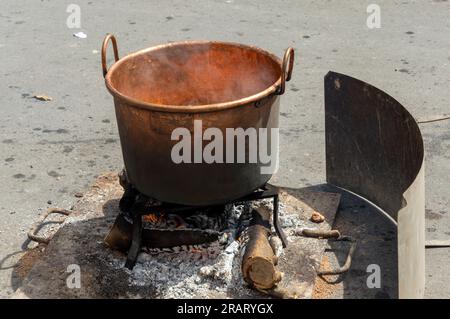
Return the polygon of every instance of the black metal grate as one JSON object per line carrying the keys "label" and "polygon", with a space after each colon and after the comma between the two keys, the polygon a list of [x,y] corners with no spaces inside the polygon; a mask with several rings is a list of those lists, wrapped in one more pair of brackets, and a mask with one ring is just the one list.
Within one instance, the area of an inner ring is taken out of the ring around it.
{"label": "black metal grate", "polygon": [[[172,214],[176,213],[193,214],[200,209],[198,206],[189,206],[159,202],[140,193],[131,185],[122,181],[122,185],[125,191],[120,201],[119,207],[122,212],[132,219],[132,241],[129,249],[125,266],[131,270],[134,266],[141,248],[142,242],[143,223],[142,216],[150,214]],[[287,243],[285,235],[279,225],[278,219],[279,203],[279,189],[273,185],[267,184],[246,196],[230,202],[215,206],[201,207],[202,210],[209,210],[214,213],[225,212],[224,205],[256,201],[269,198],[273,198],[273,225],[276,232],[285,247]]]}

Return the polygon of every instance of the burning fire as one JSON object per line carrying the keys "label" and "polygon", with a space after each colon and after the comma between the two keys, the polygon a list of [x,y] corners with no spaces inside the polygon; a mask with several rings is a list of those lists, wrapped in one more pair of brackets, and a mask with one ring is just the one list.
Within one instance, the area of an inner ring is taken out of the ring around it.
{"label": "burning fire", "polygon": [[202,253],[203,252],[202,249],[196,248],[197,247],[192,247],[191,252],[192,253]]}
{"label": "burning fire", "polygon": [[155,225],[160,225],[162,224],[166,226],[171,223],[175,228],[181,228],[185,226],[185,223],[182,217],[177,215],[171,214],[167,215],[163,213],[159,214],[152,213],[145,215],[144,214],[143,219],[144,221]]}
{"label": "burning fire", "polygon": [[144,221],[149,222],[155,224],[159,222],[161,222],[165,221],[164,213],[159,215],[160,214],[149,213],[151,214],[144,215],[143,218]]}

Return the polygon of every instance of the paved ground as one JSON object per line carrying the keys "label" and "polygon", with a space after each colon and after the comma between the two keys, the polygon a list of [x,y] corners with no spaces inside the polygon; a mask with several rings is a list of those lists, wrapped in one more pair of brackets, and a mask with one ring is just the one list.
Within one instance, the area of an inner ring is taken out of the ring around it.
{"label": "paved ground", "polygon": [[[377,1],[381,8],[381,29],[369,30],[366,25],[366,7],[371,1],[269,1],[193,1],[76,1],[81,8],[81,30],[66,28],[67,5],[75,1],[45,1],[3,0],[0,12],[0,95],[2,100],[0,123],[0,175],[3,181],[0,186],[0,262],[0,297],[8,297],[12,292],[11,267],[21,254],[29,227],[41,212],[49,206],[71,207],[75,192],[82,191],[100,172],[122,168],[121,155],[111,98],[104,87],[98,51],[105,33],[112,32],[118,37],[120,55],[153,45],[182,39],[212,39],[234,41],[260,46],[280,56],[287,46],[294,46],[297,54],[294,76],[282,101],[281,168],[274,181],[291,188],[324,182],[324,144],[323,77],[329,69],[364,80],[390,93],[418,117],[450,112],[450,50],[450,21],[448,17],[450,3],[444,0],[410,1]],[[450,235],[449,194],[450,120],[421,125],[426,147],[427,211],[427,239],[448,239]],[[427,297],[450,297],[450,249],[427,251]],[[35,94],[44,94],[54,98],[52,102],[40,102],[29,98]],[[72,33],[83,30],[87,35],[86,39],[73,38]]]}

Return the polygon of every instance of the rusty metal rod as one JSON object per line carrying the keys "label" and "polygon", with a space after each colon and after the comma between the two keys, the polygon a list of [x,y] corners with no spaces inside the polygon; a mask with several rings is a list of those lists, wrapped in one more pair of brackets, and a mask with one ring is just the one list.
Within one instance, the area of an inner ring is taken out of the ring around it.
{"label": "rusty metal rod", "polygon": [[341,267],[330,270],[318,270],[317,273],[319,276],[328,275],[336,275],[341,274],[346,272],[350,269],[352,261],[353,255],[356,249],[356,241],[352,240],[351,241],[351,245],[345,262],[343,266]]}
{"label": "rusty metal rod", "polygon": [[[51,241],[51,237],[41,236],[37,235],[37,233],[41,227],[46,218],[51,214],[59,214],[69,216],[72,212],[72,211],[64,209],[56,208],[50,208],[42,215],[41,216],[37,222],[32,226],[27,234],[28,238],[33,241],[40,243],[47,244]],[[56,223],[61,223],[64,221],[53,221]]]}
{"label": "rusty metal rod", "polygon": [[352,237],[348,236],[342,236],[338,230],[328,230],[312,229],[304,228],[295,231],[295,235],[308,237],[320,239],[332,239],[336,241],[347,241],[352,242],[345,262],[343,266],[341,267],[330,270],[318,270],[317,273],[319,276],[328,275],[336,275],[341,274],[346,272],[350,269],[354,252],[356,249],[356,241]]}
{"label": "rusty metal rod", "polygon": [[320,239],[333,239],[331,238],[337,239],[341,237],[340,231],[336,230],[325,230],[315,229],[303,228],[295,231],[295,235],[308,237]]}
{"label": "rusty metal rod", "polygon": [[431,240],[425,242],[425,248],[443,248],[450,247],[450,240]]}

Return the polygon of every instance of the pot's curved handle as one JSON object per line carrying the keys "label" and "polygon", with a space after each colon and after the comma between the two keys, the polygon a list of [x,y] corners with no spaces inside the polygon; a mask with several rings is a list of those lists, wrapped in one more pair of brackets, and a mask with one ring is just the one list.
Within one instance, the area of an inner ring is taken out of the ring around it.
{"label": "pot's curved handle", "polygon": [[294,49],[290,46],[286,51],[284,55],[282,63],[281,82],[280,86],[277,92],[278,96],[284,94],[285,90],[285,82],[290,80],[292,75],[293,68],[294,62]]}
{"label": "pot's curved handle", "polygon": [[117,43],[116,39],[114,35],[108,33],[103,41],[101,53],[101,59],[103,72],[103,76],[105,77],[108,71],[106,61],[106,51],[108,43],[111,40],[113,47],[113,48],[115,60],[116,63],[119,59],[117,44]]}

